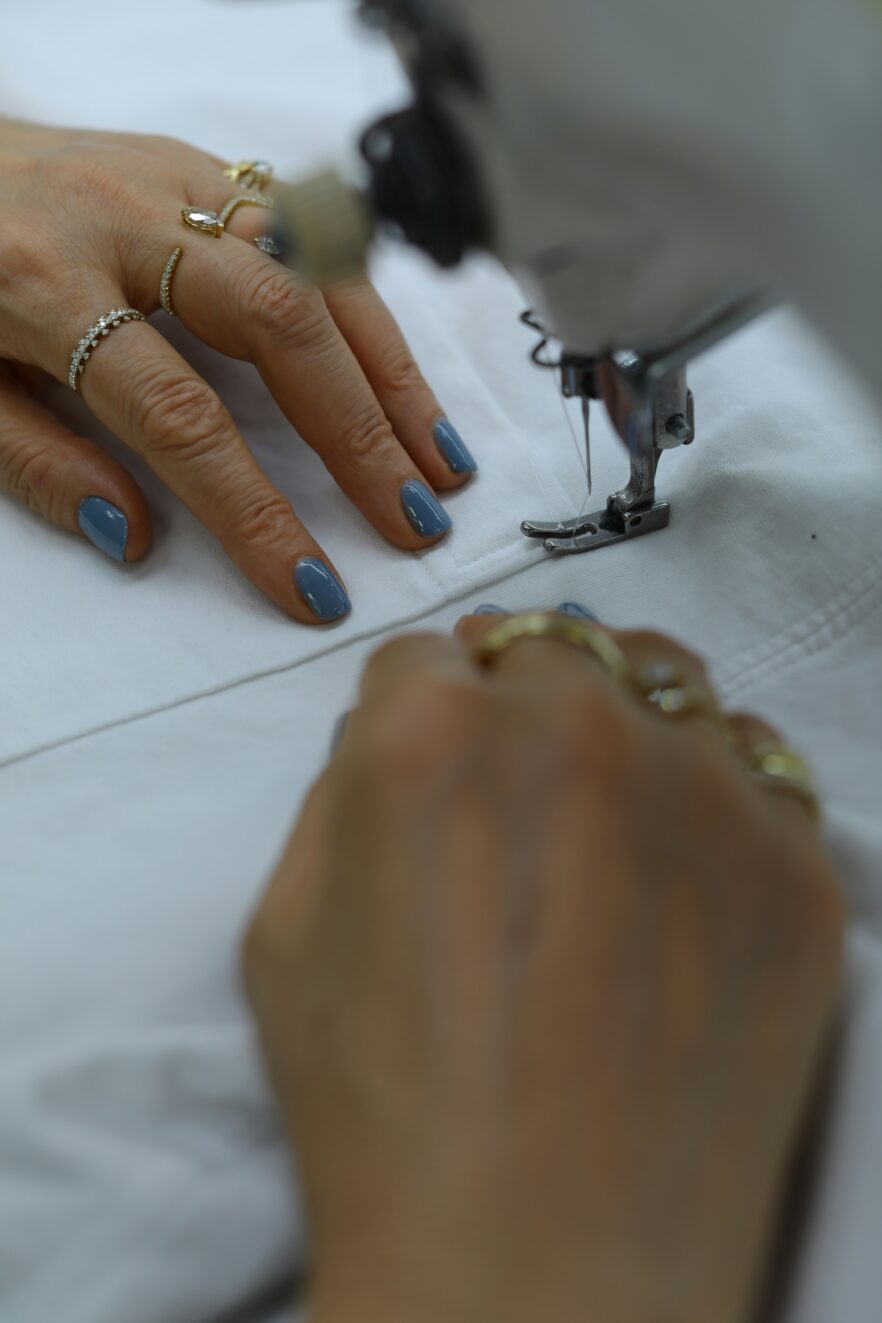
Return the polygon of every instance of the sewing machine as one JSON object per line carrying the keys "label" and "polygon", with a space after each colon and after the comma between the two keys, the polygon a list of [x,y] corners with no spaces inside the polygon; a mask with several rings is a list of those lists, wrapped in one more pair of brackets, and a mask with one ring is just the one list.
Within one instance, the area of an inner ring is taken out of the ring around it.
{"label": "sewing machine", "polygon": [[[768,307],[772,298],[749,267],[715,262],[685,242],[673,256],[663,229],[624,198],[622,211],[612,215],[592,198],[590,159],[586,161],[578,59],[566,60],[579,43],[585,0],[550,0],[542,5],[506,0],[361,0],[360,17],[392,39],[413,85],[414,103],[369,127],[360,142],[367,175],[357,187],[330,172],[289,189],[280,203],[293,265],[319,285],[362,269],[367,249],[377,231],[393,232],[423,250],[442,267],[453,267],[474,249],[493,251],[517,276],[534,308],[524,319],[542,336],[533,361],[558,372],[564,397],[582,401],[590,493],[590,423],[592,404],[602,399],[630,456],[630,481],[608,497],[605,507],[579,518],[548,523],[525,520],[522,531],[555,555],[585,552],[661,529],[669,523],[670,506],[655,495],[658,463],[666,450],[693,443],[696,413],[685,370],[689,362]],[[552,340],[563,349],[550,359],[546,349]]]}

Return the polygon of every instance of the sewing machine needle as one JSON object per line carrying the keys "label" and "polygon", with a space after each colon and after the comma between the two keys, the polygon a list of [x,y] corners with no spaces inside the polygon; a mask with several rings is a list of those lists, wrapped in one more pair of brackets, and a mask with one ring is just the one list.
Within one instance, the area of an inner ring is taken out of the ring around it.
{"label": "sewing machine needle", "polygon": [[582,401],[582,408],[584,423],[587,489],[588,497],[592,495],[592,477],[590,431],[590,416],[591,400],[585,396]]}

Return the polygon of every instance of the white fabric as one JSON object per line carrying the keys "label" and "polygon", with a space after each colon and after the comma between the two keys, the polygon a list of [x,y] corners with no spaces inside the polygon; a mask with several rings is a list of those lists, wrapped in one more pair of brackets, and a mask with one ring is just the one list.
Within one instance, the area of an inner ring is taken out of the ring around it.
{"label": "white fabric", "polygon": [[[448,503],[456,525],[448,544],[418,558],[382,546],[292,434],[249,370],[217,358],[173,332],[229,402],[257,453],[346,574],[356,606],[351,621],[327,633],[292,625],[244,584],[201,528],[128,456],[156,514],[156,545],[145,565],[121,570],[6,500],[0,504],[0,1311],[1,1323],[199,1323],[214,1319],[276,1320],[304,1248],[303,1225],[236,981],[236,940],[376,638],[408,624],[446,629],[463,609],[489,599],[509,608],[581,599],[612,624],[661,626],[708,653],[725,701],[764,710],[818,762],[828,807],[827,832],[847,881],[854,914],[848,1023],[786,1323],[876,1323],[882,1287],[882,773],[878,692],[882,646],[882,547],[876,501],[882,468],[879,419],[821,345],[787,314],[773,316],[694,368],[700,434],[695,446],[664,460],[659,483],[675,505],[668,532],[584,558],[553,562],[519,536],[518,520],[579,511],[585,479],[553,384],[525,364],[529,339],[515,321],[520,297],[504,276],[481,263],[445,279],[411,256],[386,257],[378,279],[443,401],[482,463],[481,479]],[[291,171],[315,164],[400,93],[400,77],[385,48],[361,38],[337,0],[287,5],[156,2],[136,9],[96,0],[83,12],[46,0],[18,10],[0,49],[0,111],[27,117],[175,133],[231,157],[259,152]],[[595,498],[622,483],[627,463],[606,429],[597,428]],[[59,390],[59,405],[74,415],[80,404]]]}

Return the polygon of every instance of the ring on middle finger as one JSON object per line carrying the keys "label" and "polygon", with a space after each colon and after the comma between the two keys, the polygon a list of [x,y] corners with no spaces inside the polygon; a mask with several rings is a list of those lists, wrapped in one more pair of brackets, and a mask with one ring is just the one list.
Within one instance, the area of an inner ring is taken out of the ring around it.
{"label": "ring on middle finger", "polygon": [[233,214],[240,206],[253,206],[269,209],[274,208],[274,200],[267,195],[253,193],[237,194],[219,212],[206,208],[191,206],[182,207],[182,219],[187,226],[201,233],[205,233],[219,238],[223,235],[226,225]]}
{"label": "ring on middle finger", "polygon": [[640,697],[664,717],[677,718],[698,715],[718,722],[721,718],[721,710],[711,690],[689,679],[682,668],[674,661],[661,657],[649,660],[634,670],[632,682]]}

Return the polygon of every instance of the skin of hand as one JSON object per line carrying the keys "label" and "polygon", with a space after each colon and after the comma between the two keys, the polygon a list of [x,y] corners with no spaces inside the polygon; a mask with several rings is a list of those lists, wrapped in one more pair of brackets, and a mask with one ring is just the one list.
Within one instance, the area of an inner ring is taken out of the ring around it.
{"label": "skin of hand", "polygon": [[[314,1314],[319,1323],[480,1323],[596,1319],[614,1323],[747,1323],[763,1278],[783,1190],[838,1009],[843,918],[838,886],[805,806],[750,781],[713,722],[702,716],[668,720],[614,685],[590,654],[551,640],[520,640],[489,671],[475,666],[469,648],[499,617],[465,620],[453,639],[416,635],[393,642],[371,660],[339,750],[314,789],[244,942],[244,970],[271,1078],[307,1196],[314,1237]],[[663,637],[616,635],[629,659],[673,655],[698,686],[707,683],[701,662]],[[774,733],[755,717],[732,718],[747,740],[762,741]]]}
{"label": "skin of hand", "polygon": [[[400,549],[419,550],[439,540],[450,525],[434,494],[467,482],[475,465],[454,431],[452,448],[440,405],[423,379],[389,311],[369,284],[357,281],[321,294],[255,247],[252,238],[270,229],[272,211],[239,206],[220,240],[185,227],[180,212],[189,205],[217,210],[245,189],[224,176],[225,163],[183,143],[164,138],[56,129],[0,118],[0,488],[71,532],[79,532],[82,500],[99,496],[128,520],[123,556],[133,562],[146,555],[151,538],[148,508],[132,478],[113,458],[63,425],[34,398],[44,373],[66,384],[72,351],[100,314],[129,305],[148,315],[159,308],[160,277],[174,248],[183,247],[172,287],[175,312],[188,329],[221,353],[253,363],[293,426],[318,453],[343,491],[383,536]],[[220,399],[152,325],[132,321],[111,332],[87,363],[79,385],[86,403],[105,426],[140,455],[218,539],[240,570],[288,614],[309,624],[320,618],[297,586],[295,568],[312,558],[331,565],[285,498],[265,477]],[[417,517],[408,518],[408,483],[419,483]]]}

